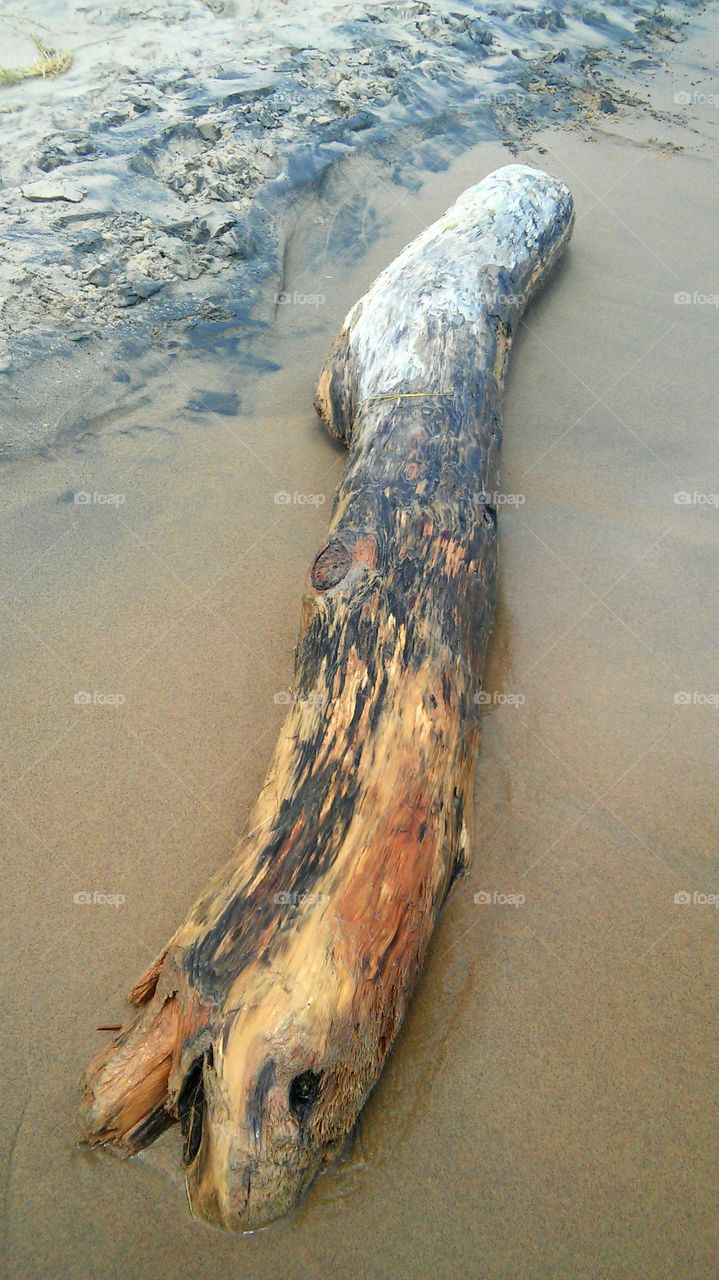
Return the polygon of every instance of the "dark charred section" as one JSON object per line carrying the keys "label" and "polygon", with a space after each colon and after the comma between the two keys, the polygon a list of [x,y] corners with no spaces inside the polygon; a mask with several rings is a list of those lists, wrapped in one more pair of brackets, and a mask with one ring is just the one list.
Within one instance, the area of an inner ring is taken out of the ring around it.
{"label": "dark charred section", "polygon": [[497,511],[496,506],[485,503],[483,506],[483,516],[486,526],[492,530],[496,530],[497,524]]}
{"label": "dark charred section", "polygon": [[[185,964],[193,982],[210,999],[260,953],[268,961],[282,952],[289,927],[294,927],[296,912],[277,905],[317,891],[339,855],[357,798],[357,769],[367,744],[367,730],[377,727],[389,698],[387,667],[399,628],[405,637],[399,661],[409,673],[430,666],[436,674],[447,712],[460,717],[459,732],[464,733],[477,718],[472,696],[487,640],[496,580],[496,522],[486,519],[486,506],[459,482],[462,475],[484,476],[489,444],[480,425],[494,415],[479,416],[477,434],[468,431],[459,406],[452,401],[428,414],[410,402],[380,406],[384,452],[374,460],[381,473],[378,484],[359,484],[357,472],[368,460],[360,437],[340,489],[352,493],[347,514],[315,561],[310,579],[315,590],[328,590],[347,576],[359,530],[376,530],[376,557],[382,573],[359,579],[330,615],[319,613],[309,619],[298,650],[296,687],[299,697],[318,696],[328,709],[342,693],[343,676],[350,664],[367,672],[335,749],[328,742],[325,716],[316,716],[296,742],[292,795],[281,800],[275,818],[256,856],[265,874],[249,894],[230,900],[188,953]],[[429,490],[417,497],[417,481],[407,479],[407,432],[411,435]]]}
{"label": "dark charred section", "polygon": [[128,1134],[127,1145],[135,1151],[139,1151],[152,1143],[167,1129],[175,1123],[175,1118],[166,1108],[164,1104],[160,1104],[153,1109],[145,1119]]}
{"label": "dark charred section", "polygon": [[259,1145],[261,1138],[264,1107],[268,1092],[276,1082],[276,1072],[274,1060],[270,1059],[263,1064],[258,1076],[248,1105],[247,1123],[252,1132],[255,1144]]}
{"label": "dark charred section", "polygon": [[186,1075],[179,1093],[177,1107],[183,1141],[183,1165],[186,1169],[193,1163],[201,1146],[205,1109],[204,1071],[206,1063],[212,1064],[212,1053],[208,1051],[193,1062]]}
{"label": "dark charred section", "polygon": [[319,1093],[321,1078],[321,1074],[308,1070],[293,1078],[290,1085],[288,1098],[290,1110],[301,1126],[305,1123]]}
{"label": "dark charred section", "polygon": [[[321,723],[314,734],[297,744],[296,782],[291,797],[282,801],[275,820],[258,854],[258,862],[266,872],[252,892],[229,899],[215,920],[187,952],[184,963],[194,985],[209,1000],[214,998],[260,954],[267,960],[283,951],[286,931],[294,925],[294,912],[281,904],[298,900],[316,890],[337,856],[353,814],[358,784],[347,766],[340,771],[332,759],[318,767],[317,758],[324,730]],[[344,778],[344,787],[337,785],[340,772]],[[328,811],[326,801],[328,792],[332,797]]]}

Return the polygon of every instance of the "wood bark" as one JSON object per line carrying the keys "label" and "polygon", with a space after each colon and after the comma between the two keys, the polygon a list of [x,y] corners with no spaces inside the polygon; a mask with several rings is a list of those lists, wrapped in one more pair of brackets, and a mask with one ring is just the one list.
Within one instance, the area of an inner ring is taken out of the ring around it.
{"label": "wood bark", "polygon": [[83,1139],[134,1152],[179,1117],[189,1195],[196,1212],[233,1228],[254,1228],[287,1210],[320,1170],[340,1152],[396,1038],[442,902],[470,856],[471,804],[482,666],[492,622],[497,566],[497,501],[501,395],[511,341],[529,296],[547,275],[571,235],[572,199],[563,183],[535,169],[511,164],[464,193],[448,212],[404,250],[349,313],[319,380],[315,406],[331,432],[349,445],[348,465],[336,496],[328,535],[306,578],[292,703],[245,837],[129,998],[139,1011],[90,1064],[83,1084]]}

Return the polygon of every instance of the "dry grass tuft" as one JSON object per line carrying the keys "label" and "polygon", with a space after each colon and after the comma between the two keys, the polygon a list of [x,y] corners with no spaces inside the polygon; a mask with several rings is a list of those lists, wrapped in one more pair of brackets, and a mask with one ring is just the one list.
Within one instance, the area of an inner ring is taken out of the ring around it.
{"label": "dry grass tuft", "polygon": [[57,77],[69,69],[73,61],[73,52],[58,50],[47,46],[37,37],[33,37],[39,56],[35,63],[25,67],[7,68],[0,66],[0,86],[16,85],[28,79],[35,78]]}

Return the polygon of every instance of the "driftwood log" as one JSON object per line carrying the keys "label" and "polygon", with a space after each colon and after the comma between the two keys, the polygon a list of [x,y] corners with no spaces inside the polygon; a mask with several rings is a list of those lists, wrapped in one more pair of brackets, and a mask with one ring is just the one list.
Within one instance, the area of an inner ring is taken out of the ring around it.
{"label": "driftwood log", "polygon": [[295,695],[246,835],[161,955],[130,993],[136,1014],[90,1064],[83,1083],[83,1141],[136,1151],[179,1118],[189,1196],[196,1212],[232,1228],[250,1229],[283,1213],[342,1148],[398,1034],[441,904],[469,857],[473,769],[478,741],[478,691],[495,598],[500,400],[511,340],[529,296],[547,275],[571,235],[572,199],[563,183],[533,168],[511,164],[465,192],[449,211],[405,249],[349,313],[318,383],[315,406],[331,432],[349,445],[347,468],[336,496],[328,537],[307,574],[296,660]]}

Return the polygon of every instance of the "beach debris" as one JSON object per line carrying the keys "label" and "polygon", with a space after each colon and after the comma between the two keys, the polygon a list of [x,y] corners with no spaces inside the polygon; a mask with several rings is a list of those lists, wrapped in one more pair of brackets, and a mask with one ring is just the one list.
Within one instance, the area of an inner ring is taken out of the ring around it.
{"label": "beach debris", "polygon": [[34,36],[33,40],[39,55],[36,61],[28,66],[11,68],[0,65],[0,86],[7,86],[16,85],[28,79],[54,77],[62,75],[73,65],[73,52],[66,50],[59,50],[45,45],[39,37]]}
{"label": "beach debris", "polygon": [[40,179],[32,183],[23,185],[21,189],[24,198],[33,201],[61,201],[73,203],[80,203],[86,196],[86,190],[74,181],[65,179]]}
{"label": "beach debris", "polygon": [[[234,855],[130,994],[135,1013],[89,1065],[83,1083],[82,1140],[133,1154],[178,1120],[191,1211],[231,1229],[252,1230],[288,1211],[321,1170],[341,1154],[400,1029],[442,904],[471,857],[473,788],[484,655],[494,613],[497,557],[497,478],[502,394],[510,347],[529,297],[551,270],[569,239],[574,219],[572,197],[562,181],[526,165],[509,165],[465,191],[447,213],[406,247],[347,315],[319,380],[314,404],[329,431],[349,448],[327,535],[306,577],[293,691],[266,782]],[[200,406],[221,412],[233,409],[198,391]]]}
{"label": "beach debris", "polygon": [[153,296],[161,290],[164,282],[146,277],[138,276],[133,276],[126,281],[116,300],[117,305],[123,307],[131,307]]}

